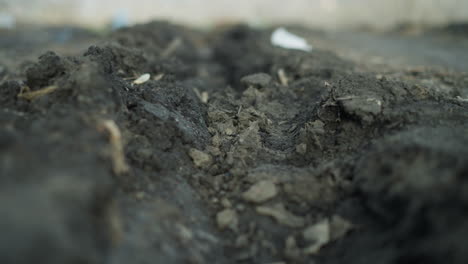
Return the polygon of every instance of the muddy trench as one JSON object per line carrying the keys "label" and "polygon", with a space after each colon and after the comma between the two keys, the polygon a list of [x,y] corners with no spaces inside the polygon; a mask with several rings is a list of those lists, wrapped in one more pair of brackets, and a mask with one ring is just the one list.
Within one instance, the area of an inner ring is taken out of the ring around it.
{"label": "muddy trench", "polygon": [[342,58],[331,52],[315,49],[309,53],[272,47],[269,41],[271,30],[236,26],[202,32],[162,22],[155,22],[117,31],[103,38],[80,55],[66,56],[50,50],[34,60],[0,65],[0,204],[0,263],[404,263],[468,263],[466,250],[468,191],[468,74],[425,68],[397,69],[393,68],[377,69]]}

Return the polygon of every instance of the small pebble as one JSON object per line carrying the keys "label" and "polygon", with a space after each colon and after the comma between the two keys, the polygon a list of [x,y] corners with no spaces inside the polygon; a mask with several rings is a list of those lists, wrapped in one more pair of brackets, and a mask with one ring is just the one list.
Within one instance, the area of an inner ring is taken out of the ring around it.
{"label": "small pebble", "polygon": [[307,255],[314,255],[318,253],[322,247],[330,242],[331,238],[330,223],[328,219],[320,222],[307,228],[303,232],[303,236],[306,241],[311,242],[309,246],[304,249],[304,253]]}
{"label": "small pebble", "polygon": [[245,192],[244,192],[242,196],[244,200],[255,203],[262,203],[271,199],[277,195],[278,191],[276,186],[273,182],[268,180],[264,180],[257,183],[252,186]]}
{"label": "small pebble", "polygon": [[230,208],[232,207],[232,203],[226,198],[223,198],[221,201],[222,206],[225,208]]}
{"label": "small pebble", "polygon": [[216,215],[216,219],[218,227],[221,229],[227,229],[225,228],[235,229],[237,228],[238,220],[237,214],[235,210],[230,209],[226,209],[222,211],[221,211]]}

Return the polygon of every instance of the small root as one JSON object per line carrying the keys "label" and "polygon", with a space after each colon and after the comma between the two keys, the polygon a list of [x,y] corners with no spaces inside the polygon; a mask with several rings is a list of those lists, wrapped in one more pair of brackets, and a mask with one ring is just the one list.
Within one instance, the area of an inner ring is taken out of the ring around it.
{"label": "small root", "polygon": [[104,120],[99,124],[98,128],[100,131],[104,131],[108,133],[111,146],[111,155],[113,166],[113,170],[116,175],[120,175],[125,174],[129,172],[129,168],[125,160],[125,156],[124,151],[122,140],[121,133],[116,123],[112,120]]}
{"label": "small root", "polygon": [[52,85],[39,90],[33,91],[32,92],[28,86],[23,86],[20,92],[17,96],[19,98],[25,99],[31,101],[36,99],[53,92],[58,89],[58,86]]}
{"label": "small root", "polygon": [[172,40],[166,48],[161,54],[162,59],[163,58],[167,58],[171,56],[179,47],[182,43],[182,39],[180,38],[176,38]]}

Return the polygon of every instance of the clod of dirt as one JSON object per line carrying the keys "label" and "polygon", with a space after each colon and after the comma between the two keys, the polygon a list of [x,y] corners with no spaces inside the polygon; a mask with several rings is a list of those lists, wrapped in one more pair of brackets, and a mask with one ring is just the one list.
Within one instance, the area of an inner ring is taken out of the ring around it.
{"label": "clod of dirt", "polygon": [[189,154],[193,161],[195,166],[199,168],[206,169],[210,167],[213,162],[212,156],[202,151],[195,149],[191,148],[193,149],[190,149]]}
{"label": "clod of dirt", "polygon": [[271,199],[277,195],[278,191],[276,185],[272,181],[264,180],[266,181],[261,181],[255,184],[242,194],[243,199],[250,202],[257,203],[262,203]]}
{"label": "clod of dirt", "polygon": [[223,229],[229,228],[235,230],[237,229],[238,221],[238,217],[236,211],[232,209],[225,209],[225,210],[218,212],[216,216],[216,220],[218,227],[218,228]]}
{"label": "clod of dirt", "polygon": [[351,97],[346,97],[338,99],[344,111],[350,115],[356,116],[360,118],[364,123],[370,123],[375,120],[377,116],[381,113],[382,109],[382,100],[375,98],[366,98],[350,96]]}
{"label": "clod of dirt", "polygon": [[241,83],[242,83],[248,87],[250,86],[262,88],[263,87],[265,87],[271,82],[272,78],[271,76],[265,73],[257,73],[255,74],[246,76],[241,79]]}
{"label": "clod of dirt", "polygon": [[26,82],[30,88],[38,88],[50,85],[52,85],[52,80],[60,75],[65,74],[66,62],[54,52],[48,52],[39,57],[39,61],[29,67],[26,71]]}

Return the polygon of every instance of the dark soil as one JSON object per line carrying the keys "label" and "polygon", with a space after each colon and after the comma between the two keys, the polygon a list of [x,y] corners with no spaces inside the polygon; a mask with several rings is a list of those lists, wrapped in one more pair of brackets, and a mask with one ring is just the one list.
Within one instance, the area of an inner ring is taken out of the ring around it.
{"label": "dark soil", "polygon": [[[468,263],[467,239],[468,229],[468,74],[424,68],[373,70],[318,48],[308,53],[272,47],[269,42],[270,30],[256,30],[241,25],[204,33],[161,22],[155,22],[117,31],[89,48],[81,55],[67,56],[45,51],[36,61],[0,65],[0,209],[0,263],[331,263]],[[141,84],[134,84],[134,79],[148,72],[152,78]],[[3,51],[13,49],[11,45],[3,47]]]}

